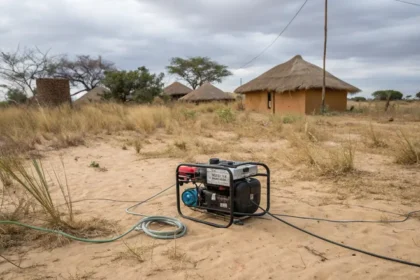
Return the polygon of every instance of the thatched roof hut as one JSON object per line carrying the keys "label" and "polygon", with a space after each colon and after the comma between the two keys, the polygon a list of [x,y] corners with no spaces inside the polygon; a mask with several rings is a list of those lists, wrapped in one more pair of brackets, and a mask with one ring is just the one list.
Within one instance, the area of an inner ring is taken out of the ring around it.
{"label": "thatched roof hut", "polygon": [[89,91],[82,96],[76,100],[75,99],[74,104],[81,104],[95,102],[100,102],[102,99],[103,94],[104,94],[110,91],[107,88],[100,86],[97,87]]}
{"label": "thatched roof hut", "polygon": [[175,82],[170,85],[164,88],[163,91],[163,95],[169,96],[172,100],[176,100],[184,96],[192,91],[190,88],[178,82]]}
{"label": "thatched roof hut", "polygon": [[[239,87],[234,91],[237,93],[245,93],[260,90],[280,92],[290,91],[316,89],[322,88],[323,82],[323,69],[315,65],[304,60],[301,55],[297,55],[286,62],[276,66],[249,82]],[[339,79],[328,72],[326,72],[326,88],[336,90],[344,90],[351,93],[356,93],[361,90]]]}
{"label": "thatched roof hut", "polygon": [[[278,65],[247,83],[237,88],[234,92],[245,94],[246,98],[245,107],[254,110],[269,112],[287,112],[311,113],[319,108],[321,103],[321,93],[323,82],[323,69],[317,66],[304,60],[300,55],[296,56],[284,63]],[[347,93],[356,93],[361,90],[349,84],[326,72],[326,102],[330,109],[340,111],[346,110]]]}
{"label": "thatched roof hut", "polygon": [[197,89],[193,91],[192,91],[180,99],[181,101],[194,102],[198,102],[219,101],[232,101],[236,99],[231,95],[221,90],[209,83],[205,83]]}

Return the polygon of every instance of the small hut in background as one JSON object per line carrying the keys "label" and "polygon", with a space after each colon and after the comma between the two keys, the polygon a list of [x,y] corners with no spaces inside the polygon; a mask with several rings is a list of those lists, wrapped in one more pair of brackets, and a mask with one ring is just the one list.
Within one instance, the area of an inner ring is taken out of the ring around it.
{"label": "small hut in background", "polygon": [[89,91],[82,96],[76,100],[75,99],[74,104],[78,104],[76,105],[83,104],[97,102],[99,102],[103,100],[102,96],[110,91],[107,88],[100,86],[97,87]]}
{"label": "small hut in background", "polygon": [[[273,68],[247,83],[237,88],[234,92],[245,94],[245,109],[278,114],[291,113],[309,114],[320,111],[322,99],[323,69],[306,61],[299,54],[290,60]],[[326,71],[326,86],[325,103],[328,109],[334,111],[345,111],[347,104],[347,93],[359,93],[359,89],[339,79]]]}
{"label": "small hut in background", "polygon": [[199,103],[203,102],[220,101],[230,102],[228,101],[235,101],[235,97],[221,90],[214,86],[209,83],[205,83],[197,89],[193,91],[192,91],[183,97],[178,100],[182,101]]}
{"label": "small hut in background", "polygon": [[178,82],[175,82],[170,85],[164,88],[163,91],[163,95],[169,96],[172,101],[177,100],[184,96],[192,91],[190,88]]}
{"label": "small hut in background", "polygon": [[69,79],[40,78],[36,80],[37,93],[36,96],[37,102],[42,105],[50,105],[55,106],[60,105],[66,103],[71,104],[70,89]]}

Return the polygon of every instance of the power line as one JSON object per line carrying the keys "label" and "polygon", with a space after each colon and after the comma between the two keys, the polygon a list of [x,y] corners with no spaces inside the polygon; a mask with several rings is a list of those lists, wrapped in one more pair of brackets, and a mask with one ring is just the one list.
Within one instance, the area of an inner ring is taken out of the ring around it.
{"label": "power line", "polygon": [[416,3],[410,2],[399,0],[395,0],[395,1],[403,3],[412,5],[416,6],[420,6],[420,3]]}
{"label": "power line", "polygon": [[239,69],[241,69],[247,66],[257,59],[258,58],[270,48],[281,36],[287,29],[298,15],[301,11],[308,1],[309,0],[305,0],[301,7],[300,7],[296,13],[289,22],[278,35],[273,41],[256,56],[246,63],[242,65]]}

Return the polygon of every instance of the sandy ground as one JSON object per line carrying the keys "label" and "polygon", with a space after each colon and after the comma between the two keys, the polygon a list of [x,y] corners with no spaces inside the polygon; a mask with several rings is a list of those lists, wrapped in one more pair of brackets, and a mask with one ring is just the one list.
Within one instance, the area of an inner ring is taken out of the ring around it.
{"label": "sandy ground", "polygon": [[[420,279],[420,269],[378,259],[332,245],[307,235],[268,217],[247,220],[243,226],[234,225],[227,229],[219,229],[182,219],[188,227],[187,236],[176,240],[156,240],[138,232],[132,233],[123,240],[130,246],[142,248],[144,261],[140,262],[134,258],[127,257],[127,248],[122,241],[105,244],[88,244],[77,242],[49,250],[43,247],[28,248],[21,265],[29,268],[20,270],[3,261],[0,265],[0,279]],[[59,166],[59,154],[63,157],[74,200],[86,198],[108,198],[124,200],[142,200],[173,184],[175,168],[181,160],[175,159],[140,159],[133,149],[123,150],[120,144],[110,141],[96,141],[87,147],[83,146],[45,153],[45,165]],[[400,213],[420,209],[419,203],[402,204],[392,199],[377,200],[364,197],[360,199],[341,198],[320,182],[294,178],[292,171],[276,169],[273,173],[272,194],[272,212],[337,219],[400,219],[401,217],[362,207],[367,206]],[[420,263],[420,220],[416,218],[400,224],[336,224],[312,221],[286,219],[308,230],[339,242],[388,256]],[[132,204],[101,201],[88,201],[75,204],[78,218],[100,217],[114,222],[121,233],[138,221],[138,217],[127,215],[124,210]],[[139,212],[177,217],[175,188],[139,208]],[[359,165],[372,172],[381,169],[384,163],[368,157],[358,158]],[[103,172],[88,167],[93,160],[108,170]],[[14,258],[17,253],[17,249],[9,251],[9,257]],[[413,178],[419,179],[417,171]]]}

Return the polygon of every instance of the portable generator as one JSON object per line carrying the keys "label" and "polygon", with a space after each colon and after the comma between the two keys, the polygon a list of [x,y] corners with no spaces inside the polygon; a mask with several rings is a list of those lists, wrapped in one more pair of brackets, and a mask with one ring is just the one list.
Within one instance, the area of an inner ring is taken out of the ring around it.
{"label": "portable generator", "polygon": [[[226,228],[235,223],[240,223],[243,219],[254,216],[261,216],[266,213],[263,211],[259,211],[262,191],[261,182],[256,177],[266,177],[266,206],[261,209],[269,211],[270,201],[270,170],[265,164],[256,162],[238,162],[211,158],[208,164],[196,164],[184,163],[179,165],[176,170],[176,178],[177,208],[180,215],[184,218],[216,227]],[[186,206],[194,210],[201,211],[229,218],[228,224],[224,225],[219,224],[184,215],[181,208],[181,201]],[[185,185],[190,187],[185,187],[181,195],[181,187]],[[263,168],[265,172],[259,172],[259,167]]]}

